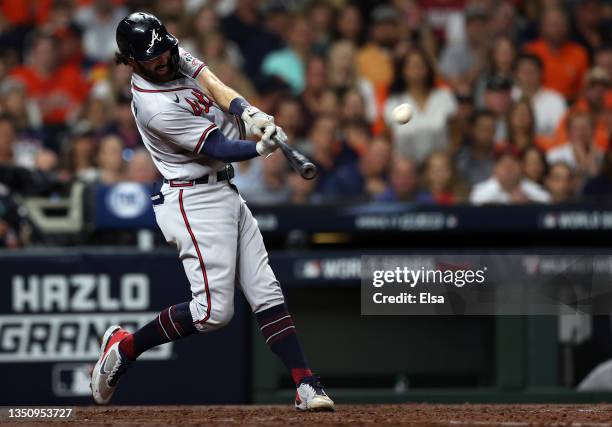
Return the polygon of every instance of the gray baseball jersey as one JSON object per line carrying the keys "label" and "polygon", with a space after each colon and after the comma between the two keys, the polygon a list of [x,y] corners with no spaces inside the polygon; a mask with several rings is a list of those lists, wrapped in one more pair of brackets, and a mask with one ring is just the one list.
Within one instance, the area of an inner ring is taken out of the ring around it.
{"label": "gray baseball jersey", "polygon": [[153,84],[137,74],[132,75],[132,91],[133,97],[132,110],[143,141],[160,173],[168,180],[189,180],[198,178],[223,167],[223,163],[210,158],[200,152],[211,132],[218,129],[229,139],[243,138],[240,131],[241,127],[236,117],[222,110],[213,100],[206,96],[195,80],[185,76],[167,83]]}
{"label": "gray baseball jersey", "polygon": [[[258,226],[248,207],[234,186],[227,181],[217,182],[215,172],[225,165],[200,153],[209,134],[218,128],[228,138],[239,138],[241,125],[232,115],[224,112],[204,94],[193,79],[186,77],[163,84],[154,84],[135,74],[132,79],[133,111],[141,136],[157,167],[168,181],[152,199],[157,222],[168,243],[177,248],[190,284],[192,296],[190,309],[195,326],[200,331],[204,332],[220,328],[230,321],[233,314],[234,290],[239,287],[255,313],[283,303],[284,299],[280,286],[268,262],[268,255]],[[197,184],[193,180],[209,175],[208,183]]]}

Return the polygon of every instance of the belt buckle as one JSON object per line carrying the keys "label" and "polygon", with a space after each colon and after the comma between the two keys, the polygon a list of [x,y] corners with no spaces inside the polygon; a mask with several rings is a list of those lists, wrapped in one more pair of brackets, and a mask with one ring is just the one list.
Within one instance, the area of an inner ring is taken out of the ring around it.
{"label": "belt buckle", "polygon": [[194,186],[195,181],[191,180],[170,180],[169,183],[170,187],[190,187]]}

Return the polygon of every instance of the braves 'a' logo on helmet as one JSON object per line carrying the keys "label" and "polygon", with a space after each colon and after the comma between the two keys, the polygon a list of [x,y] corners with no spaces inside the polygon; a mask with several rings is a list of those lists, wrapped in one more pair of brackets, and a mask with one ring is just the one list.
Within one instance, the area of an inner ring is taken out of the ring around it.
{"label": "braves 'a' logo on helmet", "polygon": [[153,29],[151,33],[152,33],[151,38],[151,43],[150,41],[147,51],[148,49],[148,51],[152,49],[156,41],[162,41],[162,37],[158,35],[157,30],[155,29]]}

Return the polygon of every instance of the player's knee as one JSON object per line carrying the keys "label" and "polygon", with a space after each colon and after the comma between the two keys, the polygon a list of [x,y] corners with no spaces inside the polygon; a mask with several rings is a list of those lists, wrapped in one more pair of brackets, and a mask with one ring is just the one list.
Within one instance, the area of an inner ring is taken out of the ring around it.
{"label": "player's knee", "polygon": [[228,305],[228,306],[216,308],[212,308],[209,313],[202,313],[196,320],[197,328],[199,332],[208,332],[219,329],[227,325],[233,317],[234,311],[233,305]]}
{"label": "player's knee", "polygon": [[216,309],[211,310],[209,322],[217,329],[221,328],[227,325],[232,320],[234,313],[234,309],[233,305],[229,305],[224,307],[220,307]]}

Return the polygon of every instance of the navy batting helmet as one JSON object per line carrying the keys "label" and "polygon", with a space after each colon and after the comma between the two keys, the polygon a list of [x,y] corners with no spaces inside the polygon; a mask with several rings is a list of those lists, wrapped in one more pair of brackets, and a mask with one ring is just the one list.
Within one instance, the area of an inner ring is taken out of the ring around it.
{"label": "navy batting helmet", "polygon": [[118,25],[116,32],[116,41],[120,52],[124,57],[131,58],[138,61],[147,61],[157,57],[166,51],[178,45],[178,39],[168,32],[160,20],[155,16],[151,14],[142,12],[136,12],[124,18]]}

